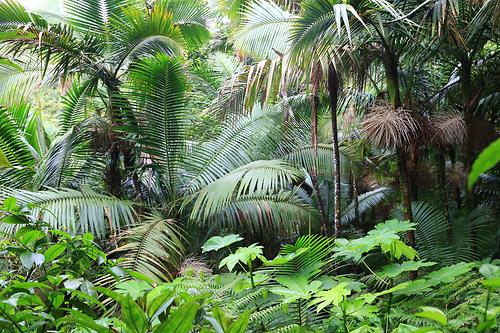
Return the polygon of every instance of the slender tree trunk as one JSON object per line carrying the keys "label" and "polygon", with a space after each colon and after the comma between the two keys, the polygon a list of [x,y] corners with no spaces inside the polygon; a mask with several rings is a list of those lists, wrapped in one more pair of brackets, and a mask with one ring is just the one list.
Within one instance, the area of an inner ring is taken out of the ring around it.
{"label": "slender tree trunk", "polygon": [[441,195],[442,206],[448,225],[448,237],[451,238],[451,227],[450,223],[449,214],[448,195],[446,187],[446,175],[445,168],[446,162],[444,153],[442,151],[438,151],[436,156],[437,164],[437,182],[439,191]]}
{"label": "slender tree trunk", "polygon": [[[401,100],[399,88],[399,77],[397,59],[395,54],[388,45],[385,45],[385,52],[383,56],[383,60],[389,97],[394,108],[394,112],[398,112],[398,110],[401,106]],[[403,148],[399,148],[397,151],[400,176],[400,188],[403,211],[403,218],[411,223],[413,220],[411,208],[411,203],[409,183],[408,160],[407,153]],[[413,230],[407,232],[406,236],[407,236],[408,245],[415,247],[415,234]],[[416,279],[417,275],[417,271],[409,272],[409,278],[412,280]]]}
{"label": "slender tree trunk", "polygon": [[339,142],[338,138],[337,115],[338,96],[340,84],[338,74],[332,62],[331,64],[330,62],[328,70],[328,86],[331,117],[332,135],[333,152],[334,170],[334,200],[335,204],[334,219],[334,225],[335,237],[341,237],[342,233],[341,220],[340,222],[341,208],[340,179],[340,165]]}
{"label": "slender tree trunk", "polygon": [[121,183],[120,160],[120,149],[115,141],[112,145],[109,155],[110,155],[110,160],[106,172],[106,181],[108,192],[114,196],[119,197],[121,194]]}
{"label": "slender tree trunk", "polygon": [[318,207],[320,212],[321,219],[322,233],[327,236],[328,232],[328,218],[325,209],[317,177],[317,161],[318,139],[318,123],[317,114],[319,101],[318,100],[319,81],[318,74],[319,68],[315,68],[312,76],[313,82],[313,86],[311,100],[311,126],[312,130],[311,137],[311,142],[313,150],[313,157],[311,175],[312,180],[318,203]]}
{"label": "slender tree trunk", "polygon": [[[464,118],[467,132],[467,140],[465,146],[464,163],[465,173],[469,174],[471,170],[474,159],[474,152],[472,139],[475,134],[472,127],[473,113],[477,105],[474,101],[474,97],[472,91],[473,87],[471,82],[472,70],[472,65],[470,59],[464,59],[461,63],[461,76]],[[466,204],[470,211],[476,207],[476,198],[474,188],[470,190],[466,190]]]}
{"label": "slender tree trunk", "polygon": [[[454,190],[455,200],[457,210],[460,210],[462,206],[461,197],[461,191],[459,186],[455,186]],[[450,148],[450,159],[452,167],[454,168],[456,163],[456,152],[454,148]]]}
{"label": "slender tree trunk", "polygon": [[354,223],[357,224],[359,224],[360,218],[359,207],[358,192],[356,175],[355,175],[354,171],[351,171],[352,179],[353,201],[354,205],[355,219]]}

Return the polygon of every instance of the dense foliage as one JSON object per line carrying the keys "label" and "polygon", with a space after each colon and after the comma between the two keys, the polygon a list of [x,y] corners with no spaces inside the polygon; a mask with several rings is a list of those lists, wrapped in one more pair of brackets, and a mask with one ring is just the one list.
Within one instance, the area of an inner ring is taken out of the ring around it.
{"label": "dense foliage", "polygon": [[0,309],[0,330],[7,332],[385,332],[497,332],[500,312],[500,200],[499,76],[500,0],[146,0],[43,0],[36,7],[31,1],[0,0]]}

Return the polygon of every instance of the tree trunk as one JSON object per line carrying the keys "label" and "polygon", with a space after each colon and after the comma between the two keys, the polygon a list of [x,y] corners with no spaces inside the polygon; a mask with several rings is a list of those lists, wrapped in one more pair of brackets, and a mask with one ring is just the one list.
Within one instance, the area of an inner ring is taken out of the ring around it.
{"label": "tree trunk", "polygon": [[[454,192],[455,194],[455,201],[457,210],[460,210],[462,206],[461,197],[461,191],[459,186],[455,186]],[[456,153],[454,147],[450,148],[450,159],[452,167],[455,167],[456,161]]]}
{"label": "tree trunk", "polygon": [[318,203],[318,207],[320,212],[322,233],[327,236],[328,232],[328,218],[325,209],[324,204],[320,190],[317,177],[317,158],[318,140],[317,136],[318,132],[318,121],[317,116],[318,102],[318,93],[319,83],[318,72],[319,68],[315,68],[314,71],[312,81],[313,79],[313,86],[311,100],[311,126],[312,130],[311,137],[311,142],[313,150],[313,160],[311,173],[311,177],[316,195]]}
{"label": "tree trunk", "polygon": [[448,237],[451,238],[451,227],[450,223],[449,214],[448,195],[446,187],[446,175],[445,168],[446,162],[444,153],[439,150],[436,156],[437,162],[437,178],[438,189],[441,195],[442,206],[448,225]]}
{"label": "tree trunk", "polygon": [[106,182],[108,191],[112,196],[120,197],[121,193],[121,183],[120,160],[120,150],[116,141],[112,145],[110,152],[110,160],[106,172]]}
{"label": "tree trunk", "polygon": [[360,219],[359,206],[358,195],[357,180],[354,171],[351,171],[352,179],[353,200],[354,206],[355,217],[354,224],[359,224]]}
{"label": "tree trunk", "polygon": [[340,176],[340,160],[338,136],[337,117],[337,111],[339,88],[339,83],[340,85],[338,74],[332,62],[331,64],[330,62],[328,70],[328,86],[331,117],[332,135],[333,152],[334,170],[334,200],[335,204],[334,219],[334,225],[335,237],[341,237],[342,233],[342,230],[340,218],[341,211]]}
{"label": "tree trunk", "polygon": [[[389,97],[394,108],[394,112],[398,112],[398,110],[401,106],[401,101],[399,85],[399,79],[398,66],[396,54],[392,51],[388,45],[385,45],[385,52],[383,56],[383,60]],[[413,221],[411,209],[411,202],[409,184],[408,160],[407,155],[403,148],[398,148],[397,151],[400,176],[400,189],[403,208],[403,218],[411,222]],[[415,234],[413,230],[407,232],[406,236],[407,236],[408,245],[415,247]],[[417,275],[417,271],[409,272],[409,278],[412,280],[416,279]]]}

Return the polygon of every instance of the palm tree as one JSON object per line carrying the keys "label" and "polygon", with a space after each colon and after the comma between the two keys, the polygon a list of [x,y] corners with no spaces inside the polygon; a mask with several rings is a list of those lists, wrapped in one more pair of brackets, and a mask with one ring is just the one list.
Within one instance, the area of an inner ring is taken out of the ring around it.
{"label": "palm tree", "polygon": [[[25,54],[36,57],[42,66],[42,74],[51,76],[52,80],[60,79],[63,81],[74,80],[74,86],[68,98],[74,99],[73,106],[65,109],[66,117],[63,129],[76,124],[74,121],[84,118],[86,99],[94,96],[101,100],[105,107],[105,113],[110,123],[110,129],[107,155],[110,156],[106,176],[108,191],[115,196],[121,195],[122,178],[120,164],[120,155],[125,163],[133,161],[131,147],[123,137],[119,129],[126,120],[127,101],[122,98],[121,85],[131,65],[140,58],[162,52],[173,55],[181,55],[189,48],[193,48],[208,39],[209,34],[205,24],[207,12],[197,1],[178,1],[174,0],[156,1],[150,6],[145,1],[124,1],[112,0],[102,3],[89,0],[75,2],[70,0],[65,3],[67,18],[61,23],[52,24],[41,16],[27,11],[14,0],[7,0],[0,5],[0,17],[2,21],[2,31],[6,33],[2,40],[3,54],[16,59]],[[132,165],[125,165],[126,169]]]}

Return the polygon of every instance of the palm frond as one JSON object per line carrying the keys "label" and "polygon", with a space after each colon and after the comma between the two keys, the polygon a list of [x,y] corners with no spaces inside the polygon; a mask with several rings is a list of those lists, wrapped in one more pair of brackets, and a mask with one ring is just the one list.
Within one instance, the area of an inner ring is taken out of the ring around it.
{"label": "palm frond", "polygon": [[64,0],[64,6],[66,13],[67,11],[68,20],[76,30],[84,32],[101,33],[105,33],[111,17],[120,16],[121,12],[121,7],[125,7],[132,4],[132,0],[84,0],[78,1]]}
{"label": "palm frond", "polygon": [[[381,187],[374,190],[359,195],[357,199],[359,207],[359,214],[365,214],[384,200],[391,191],[391,189],[386,187]],[[352,223],[356,218],[355,205],[352,201],[346,209],[345,209],[341,218],[341,223],[346,224]]]}
{"label": "palm frond", "polygon": [[128,230],[120,235],[120,239],[126,242],[112,253],[120,254],[123,260],[120,264],[121,267],[141,273],[159,282],[173,280],[179,271],[186,253],[185,246],[187,240],[184,231],[178,221],[165,218],[159,212],[155,212],[146,215],[140,224]]}
{"label": "palm frond", "polygon": [[185,41],[181,29],[174,24],[173,15],[161,6],[155,6],[149,15],[145,15],[144,10],[134,6],[122,7],[123,17],[113,17],[110,19],[111,31],[111,37],[110,44],[112,48],[112,59],[116,67],[115,71],[127,69],[129,64],[142,57],[147,56],[153,56],[160,52],[164,53],[170,56],[179,55],[185,48]]}
{"label": "palm frond", "polygon": [[58,187],[73,188],[82,186],[89,180],[101,179],[105,169],[105,165],[102,161],[105,157],[95,154],[90,144],[92,138],[91,121],[87,121],[79,124],[73,127],[62,136],[53,141],[50,148],[37,168],[37,172],[34,181],[33,189],[37,189],[47,187],[60,188]]}
{"label": "palm frond", "polygon": [[425,259],[438,262],[443,265],[448,265],[463,261],[469,261],[478,259],[481,255],[489,255],[492,250],[492,242],[495,235],[491,228],[494,219],[489,210],[481,207],[463,215],[451,215],[449,223],[443,212],[426,202],[412,202],[412,207],[413,221],[417,223],[415,232],[416,240],[416,247],[420,255]]}
{"label": "palm frond", "polygon": [[363,136],[374,145],[379,148],[393,149],[407,147],[414,143],[420,132],[420,125],[411,114],[408,110],[395,110],[389,105],[384,103],[374,106],[369,114],[365,118],[363,122]]}
{"label": "palm frond", "polygon": [[91,96],[97,84],[97,80],[91,79],[92,80],[87,80],[81,84],[75,81],[64,97],[62,98],[63,108],[60,113],[59,118],[59,124],[60,134],[64,134],[71,128],[84,120],[87,116],[86,112],[87,98]]}
{"label": "palm frond", "polygon": [[334,244],[334,240],[333,238],[316,235],[306,235],[298,238],[294,244],[289,244],[283,245],[279,253],[280,255],[285,257],[297,253],[297,255],[285,263],[271,266],[273,272],[277,275],[292,275],[299,274],[308,278],[313,278],[323,270],[321,269],[330,262],[332,257],[331,255]]}
{"label": "palm frond", "polygon": [[[82,233],[89,232],[102,239],[111,233],[115,233],[121,230],[122,226],[132,224],[134,220],[134,211],[131,202],[118,199],[110,196],[99,194],[89,189],[83,189],[80,191],[69,189],[51,189],[43,191],[33,192],[23,190],[19,190],[3,187],[0,193],[0,198],[2,201],[11,196],[15,197],[19,205],[30,207],[32,216],[37,220],[43,221],[49,224],[52,228],[74,233]],[[1,230],[7,232],[12,232],[16,229],[16,225],[0,225]]]}
{"label": "palm frond", "polygon": [[286,54],[290,47],[289,34],[292,22],[292,15],[286,11],[283,10],[273,2],[264,0],[258,0],[250,3],[248,7],[244,10],[242,22],[238,30],[233,37],[235,47],[251,55],[256,56],[261,59],[272,59],[277,57],[281,54]]}
{"label": "palm frond", "polygon": [[[317,224],[319,213],[311,204],[310,198],[299,195],[296,192],[283,190],[277,193],[265,195],[256,193],[247,195],[243,195],[220,206],[214,210],[214,215],[210,215],[205,219],[200,218],[192,221],[200,225],[226,228],[234,233],[242,230],[264,236],[275,235],[282,233],[290,235],[296,234],[305,229],[307,224]],[[199,214],[203,214],[206,212],[202,209]]]}
{"label": "palm frond", "polygon": [[180,59],[171,58],[164,54],[157,54],[154,58],[144,59],[133,67],[130,72],[130,99],[133,104],[138,125],[130,128],[131,132],[138,131],[139,143],[142,151],[150,155],[153,162],[167,179],[168,187],[167,191],[174,198],[177,190],[177,180],[180,164],[185,154],[186,134],[186,124],[185,95],[186,84]]}
{"label": "palm frond", "polygon": [[255,110],[249,115],[236,120],[235,122],[227,121],[223,129],[220,134],[215,140],[204,143],[193,149],[187,157],[185,163],[188,174],[182,190],[188,193],[193,193],[201,189],[207,185],[232,171],[262,157],[262,152],[255,149],[257,145],[265,150],[271,150],[275,145],[276,138],[273,131],[275,128],[275,122],[273,117],[277,114],[271,110],[264,109],[262,110]]}
{"label": "palm frond", "polygon": [[191,220],[195,221],[200,220],[205,220],[219,213],[233,201],[248,195],[264,196],[276,193],[303,179],[305,174],[285,161],[277,160],[270,161],[255,161],[238,168],[232,171],[220,178],[208,184],[195,194],[195,199],[191,214]]}
{"label": "palm frond", "polygon": [[207,21],[210,15],[208,7],[196,0],[164,0],[159,2],[158,6],[163,10],[172,14],[173,23],[180,29],[188,47],[195,48],[208,41],[210,37],[210,32],[207,27]]}

